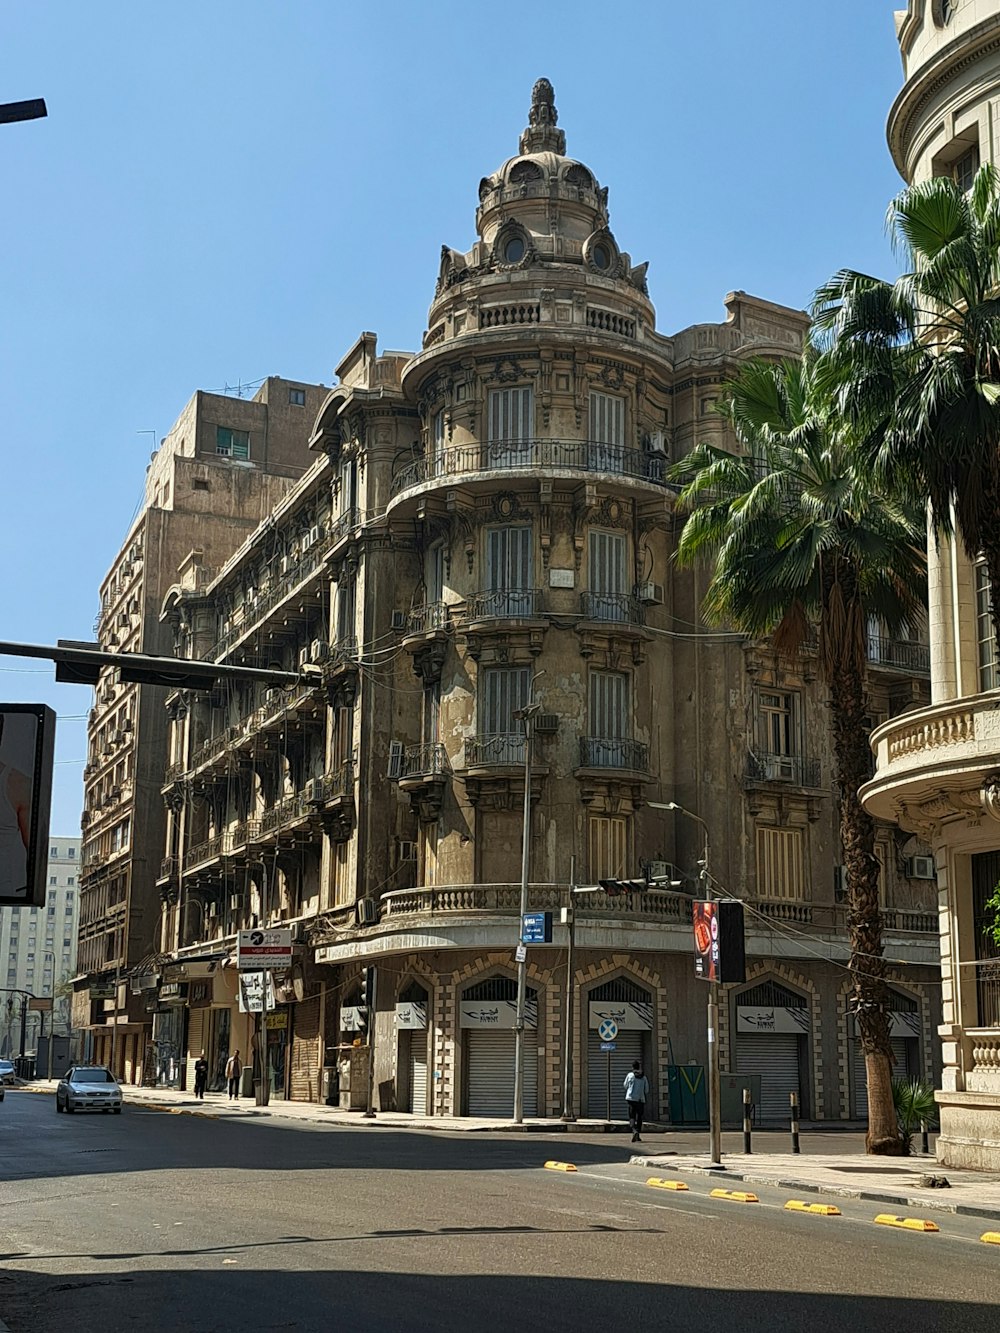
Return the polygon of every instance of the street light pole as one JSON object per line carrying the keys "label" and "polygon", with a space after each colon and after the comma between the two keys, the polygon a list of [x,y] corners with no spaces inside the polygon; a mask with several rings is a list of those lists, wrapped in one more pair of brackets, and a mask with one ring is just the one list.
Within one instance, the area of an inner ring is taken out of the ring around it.
{"label": "street light pole", "polygon": [[535,680],[543,673],[539,672],[533,677],[529,686],[529,702],[513,714],[523,722],[525,755],[524,774],[524,795],[522,825],[522,846],[520,908],[517,933],[520,956],[517,963],[517,990],[515,1024],[515,1048],[514,1123],[521,1124],[523,1120],[524,1048],[524,1025],[526,1002],[526,957],[522,938],[524,917],[528,910],[528,885],[530,866],[530,837],[533,719],[542,705],[531,700]]}
{"label": "street light pole", "polygon": [[561,1119],[565,1122],[574,1122],[576,1118],[573,1112],[573,1050],[574,1028],[574,998],[573,977],[575,937],[575,907],[574,902],[575,880],[575,857],[571,857],[570,879],[567,912],[567,929],[568,933],[566,994],[564,1034],[564,1064],[563,1109]]}
{"label": "street light pole", "polygon": [[[721,1079],[719,1041],[719,981],[713,977],[709,982],[707,1011],[708,1084],[710,1145],[710,1159],[713,1166],[721,1166]],[[710,850],[708,825],[702,817],[675,802],[661,803],[652,801],[647,803],[650,808],[679,813],[699,823],[702,827],[704,835],[704,846],[700,875],[706,900],[712,901],[713,896],[710,869]]]}

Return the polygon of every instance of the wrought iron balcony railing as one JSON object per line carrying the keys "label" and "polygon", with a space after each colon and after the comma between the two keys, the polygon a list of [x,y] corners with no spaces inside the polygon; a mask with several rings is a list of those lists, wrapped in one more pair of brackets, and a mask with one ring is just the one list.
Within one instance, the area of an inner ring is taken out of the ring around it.
{"label": "wrought iron balcony railing", "polygon": [[421,606],[412,608],[407,615],[406,630],[407,635],[422,634],[447,629],[450,623],[448,607],[446,603],[441,600]]}
{"label": "wrought iron balcony railing", "polygon": [[643,772],[648,770],[649,756],[649,748],[646,743],[624,738],[580,737],[580,767],[626,770]]}
{"label": "wrought iron balcony railing", "polygon": [[593,621],[641,626],[645,624],[645,609],[642,603],[632,595],[624,593],[599,593],[586,591],[581,594],[581,613],[587,619]]}
{"label": "wrought iron balcony railing", "polygon": [[488,471],[526,471],[546,468],[587,473],[601,473],[631,478],[660,486],[666,486],[666,460],[664,455],[618,445],[586,440],[535,439],[531,440],[468,444],[448,447],[407,463],[394,474],[391,490],[394,497],[412,486],[439,479],[443,481],[459,476]]}
{"label": "wrought iron balcony railing", "polygon": [[492,620],[529,619],[537,616],[540,610],[541,594],[539,589],[499,589],[483,591],[468,599],[464,619],[465,623],[471,623]]}
{"label": "wrought iron balcony railing", "polygon": [[785,783],[802,787],[818,788],[820,784],[820,760],[796,756],[760,752],[747,754],[746,781],[755,783],[764,782]]}
{"label": "wrought iron balcony railing", "polygon": [[441,776],[451,771],[445,746],[440,743],[425,743],[419,745],[407,747],[404,752],[399,776],[400,780]]}
{"label": "wrought iron balcony railing", "polygon": [[892,668],[904,672],[925,676],[930,673],[930,650],[928,644],[915,641],[899,640],[869,635],[867,642],[868,659],[870,664]]}
{"label": "wrought iron balcony railing", "polygon": [[523,734],[513,733],[493,733],[480,735],[466,740],[465,751],[466,767],[502,766],[525,765],[525,739]]}

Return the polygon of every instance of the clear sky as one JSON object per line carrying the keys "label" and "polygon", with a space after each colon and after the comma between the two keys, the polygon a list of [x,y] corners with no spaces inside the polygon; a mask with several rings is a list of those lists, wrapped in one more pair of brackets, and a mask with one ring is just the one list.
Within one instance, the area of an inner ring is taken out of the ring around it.
{"label": "clear sky", "polygon": [[[886,203],[901,185],[885,146],[885,117],[902,79],[891,0],[724,0],[638,4],[561,0],[515,8],[436,0],[169,0],[6,0],[0,13],[0,102],[45,96],[48,119],[0,127],[0,376],[4,466],[0,494],[0,640],[47,643],[92,637],[98,588],[140,500],[148,456],[196,388],[215,390],[275,374],[331,384],[333,367],[362,330],[376,331],[381,349],[418,349],[443,243],[464,251],[473,243],[478,180],[516,152],[536,77],[551,79],[568,148],[610,188],[611,229],[635,263],[650,260],[649,284],[662,332],[724,318],[723,297],[734,288],[801,308],[821,282],[842,265],[891,275],[895,266],[882,229]],[[52,834],[72,837],[79,830],[88,689],[53,684],[51,665],[0,657],[0,699],[49,701],[60,715]]]}

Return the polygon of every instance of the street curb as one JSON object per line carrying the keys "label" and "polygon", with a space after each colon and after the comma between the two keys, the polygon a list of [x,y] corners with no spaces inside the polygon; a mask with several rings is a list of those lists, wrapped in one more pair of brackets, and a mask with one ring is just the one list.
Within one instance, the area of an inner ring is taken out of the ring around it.
{"label": "street curb", "polygon": [[[674,1161],[670,1165],[673,1170],[686,1171],[720,1179],[737,1180],[779,1188],[880,1203],[903,1204],[909,1207],[923,1208],[955,1215],[1000,1219],[1000,1207],[989,1207],[934,1199],[918,1198],[909,1194],[872,1191],[846,1186],[810,1182],[799,1179],[778,1178],[751,1172],[702,1166]],[[646,1156],[630,1158],[630,1164],[653,1168],[664,1164]]]}

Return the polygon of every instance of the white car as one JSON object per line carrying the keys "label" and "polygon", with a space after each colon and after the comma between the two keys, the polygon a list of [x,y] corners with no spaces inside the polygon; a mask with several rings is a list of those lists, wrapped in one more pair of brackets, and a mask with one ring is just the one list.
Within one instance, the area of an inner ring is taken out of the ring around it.
{"label": "white car", "polygon": [[7,1059],[0,1059],[0,1096],[2,1096],[2,1090],[5,1084],[13,1084],[16,1080],[15,1067],[13,1062]]}
{"label": "white car", "polygon": [[88,1109],[120,1114],[122,1107],[122,1094],[120,1086],[112,1073],[106,1067],[90,1066],[77,1066],[68,1070],[57,1086],[55,1100],[57,1113]]}

